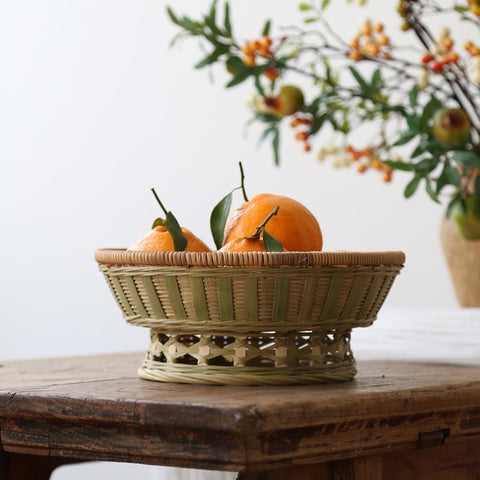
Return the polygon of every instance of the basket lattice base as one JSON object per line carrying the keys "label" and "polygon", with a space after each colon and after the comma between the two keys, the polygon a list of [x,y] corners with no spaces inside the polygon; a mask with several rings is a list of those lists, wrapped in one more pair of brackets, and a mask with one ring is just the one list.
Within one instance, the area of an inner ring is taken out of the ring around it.
{"label": "basket lattice base", "polygon": [[139,375],[145,379],[175,382],[244,385],[325,383],[351,380],[356,373],[355,363],[350,347],[350,330],[341,331],[265,332],[253,335],[179,335],[156,332],[151,330],[151,342],[143,363],[139,370]]}

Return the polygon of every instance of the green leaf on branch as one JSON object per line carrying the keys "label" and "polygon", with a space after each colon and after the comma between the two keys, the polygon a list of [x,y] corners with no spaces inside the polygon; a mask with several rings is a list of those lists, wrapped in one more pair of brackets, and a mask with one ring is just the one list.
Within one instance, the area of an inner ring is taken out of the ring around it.
{"label": "green leaf on branch", "polygon": [[173,47],[177,42],[184,38],[186,38],[190,36],[190,33],[187,31],[181,31],[175,35],[171,40],[169,43],[169,47]]}
{"label": "green leaf on branch", "polygon": [[412,154],[410,158],[415,158],[425,153],[435,154],[440,155],[438,154],[443,154],[449,149],[441,144],[433,138],[423,137],[417,147]]}
{"label": "green leaf on branch", "polygon": [[444,187],[448,185],[452,185],[460,189],[461,180],[460,175],[458,169],[451,165],[450,161],[446,161],[442,171],[437,179],[436,193],[438,194],[442,191]]}
{"label": "green leaf on branch", "polygon": [[404,191],[404,194],[405,198],[410,198],[416,191],[422,178],[420,175],[415,175],[413,179],[408,183]]}
{"label": "green leaf on branch", "polygon": [[380,89],[382,85],[382,80],[381,71],[378,67],[374,72],[372,76],[371,82],[370,84],[371,90],[374,94],[378,92]]}
{"label": "green leaf on branch", "polygon": [[418,103],[418,96],[420,89],[418,85],[416,84],[415,84],[409,93],[409,100],[410,106],[414,109],[417,107]]}
{"label": "green leaf on branch", "polygon": [[211,4],[208,16],[209,17],[213,19],[217,18],[216,17],[216,14],[217,0],[213,0]]}
{"label": "green leaf on branch", "polygon": [[363,91],[365,93],[368,95],[372,95],[372,91],[370,86],[368,83],[358,71],[358,70],[351,66],[349,66],[349,70],[350,70],[353,76]]}
{"label": "green leaf on branch", "polygon": [[393,146],[400,146],[408,143],[418,135],[418,131],[408,129],[402,132],[401,132],[399,137],[397,141],[395,142],[394,142]]}
{"label": "green leaf on branch", "polygon": [[203,35],[204,33],[203,28],[203,24],[200,23],[192,20],[186,16],[182,16],[179,20],[180,24],[185,30],[189,31],[190,35]]}
{"label": "green leaf on branch", "polygon": [[319,132],[323,126],[327,118],[327,114],[322,114],[322,115],[314,117],[311,125],[309,131],[309,136],[312,136]]}
{"label": "green leaf on branch", "polygon": [[424,109],[420,118],[420,122],[419,127],[422,131],[427,131],[429,127],[429,123],[430,121],[438,110],[443,107],[442,103],[435,97],[433,95],[429,102],[425,105]]}
{"label": "green leaf on branch", "polygon": [[228,2],[226,2],[224,8],[224,27],[226,32],[231,39],[232,37],[232,27],[230,17],[230,7]]}
{"label": "green leaf on branch", "polygon": [[190,35],[194,36],[199,35],[203,35],[203,26],[201,23],[193,21],[189,18],[187,16],[183,16],[180,18],[174,13],[171,7],[167,7],[167,13],[171,21],[176,25],[181,27],[187,31]]}
{"label": "green leaf on branch", "polygon": [[210,30],[214,35],[223,36],[224,36],[224,32],[216,25],[216,19],[205,15],[204,20],[205,24]]}
{"label": "green leaf on branch", "polygon": [[399,114],[405,117],[407,114],[406,110],[405,110],[404,106],[400,105],[391,105],[383,104],[382,107],[382,111],[386,113],[391,112]]}
{"label": "green leaf on branch", "polygon": [[304,111],[313,115],[315,115],[320,106],[321,106],[327,97],[328,97],[327,92],[323,91],[319,96],[312,100],[312,101],[309,105],[305,107]]}
{"label": "green leaf on branch", "polygon": [[262,32],[262,36],[268,36],[270,34],[271,26],[271,20],[267,20],[263,28]]}
{"label": "green leaf on branch", "polygon": [[280,162],[279,148],[280,146],[280,132],[278,127],[276,127],[273,132],[272,147],[273,152],[274,156],[274,162],[276,166],[279,166]]}
{"label": "green leaf on branch", "polygon": [[391,168],[395,170],[408,171],[412,171],[414,170],[414,166],[410,163],[405,162],[401,161],[385,160],[381,163],[383,163]]}
{"label": "green leaf on branch", "polygon": [[426,191],[430,198],[437,203],[440,203],[439,199],[435,190],[433,187],[431,179],[427,177],[425,178],[426,182],[425,187],[426,187]]}
{"label": "green leaf on branch", "polygon": [[217,48],[210,54],[208,55],[202,60],[195,65],[195,69],[201,69],[216,62],[221,56],[229,52],[230,47],[227,45],[223,44],[219,44]]}
{"label": "green leaf on branch", "polygon": [[234,77],[226,84],[226,88],[230,88],[244,82],[246,80],[251,76],[255,74],[252,68],[245,68],[245,69],[241,71],[234,75]]}
{"label": "green leaf on branch", "polygon": [[427,138],[424,142],[425,150],[433,154],[442,154],[446,153],[449,149],[450,148],[440,143],[434,138]]}
{"label": "green leaf on branch", "polygon": [[251,76],[258,76],[270,68],[270,66],[268,63],[266,64],[253,67],[247,67],[243,64],[243,69],[236,73],[231,81],[227,83],[226,88],[230,88],[239,84],[245,81]]}
{"label": "green leaf on branch", "polygon": [[279,153],[280,131],[279,127],[280,123],[280,119],[276,116],[263,113],[256,113],[254,118],[268,125],[264,130],[261,135],[258,141],[259,145],[263,143],[267,138],[271,137],[272,141],[272,146],[274,157],[275,165],[279,165]]}
{"label": "green leaf on branch", "polygon": [[276,116],[271,114],[265,113],[257,112],[254,118],[264,123],[277,124],[278,124],[280,118]]}
{"label": "green leaf on branch", "polygon": [[313,6],[311,4],[305,3],[300,3],[298,7],[300,11],[308,11],[313,9]]}
{"label": "green leaf on branch", "polygon": [[453,155],[453,159],[458,162],[467,167],[471,167],[480,168],[480,156],[472,152],[466,151],[456,151]]}
{"label": "green leaf on branch", "polygon": [[269,136],[275,134],[275,132],[278,128],[278,124],[276,121],[274,124],[265,129],[259,139],[259,144],[263,143]]}
{"label": "green leaf on branch", "polygon": [[420,175],[425,176],[429,173],[431,173],[437,166],[440,160],[438,157],[429,157],[431,158],[426,158],[419,161],[418,163],[414,164],[414,170],[420,174]]}
{"label": "green leaf on branch", "polygon": [[419,132],[420,130],[420,121],[418,117],[414,115],[406,115],[405,118],[407,125],[409,130]]}
{"label": "green leaf on branch", "polygon": [[227,70],[229,70],[232,74],[236,74],[240,72],[241,71],[247,70],[249,69],[238,56],[232,55],[230,55],[226,60],[226,64]]}
{"label": "green leaf on branch", "polygon": [[172,7],[167,7],[167,13],[171,21],[178,26],[183,26],[171,8]]}
{"label": "green leaf on branch", "polygon": [[412,159],[416,158],[420,156],[425,153],[425,148],[421,141],[420,143],[414,150],[411,154],[410,157]]}
{"label": "green leaf on branch", "polygon": [[[338,82],[337,81],[332,73],[332,69],[329,62],[326,60],[324,60],[325,75],[325,79],[329,86],[333,88],[334,90],[336,87]],[[327,92],[323,92],[322,94],[328,95]]]}
{"label": "green leaf on branch", "polygon": [[218,35],[223,36],[223,32],[219,29],[216,23],[217,1],[218,0],[213,0],[209,12],[204,18],[205,25],[209,27],[210,31],[215,35]]}
{"label": "green leaf on branch", "polygon": [[330,2],[330,0],[322,0],[321,9],[324,10],[329,6]]}
{"label": "green leaf on branch", "polygon": [[267,96],[265,94],[265,92],[263,86],[261,82],[260,75],[256,74],[255,77],[254,83],[257,90],[259,94],[263,97]]}

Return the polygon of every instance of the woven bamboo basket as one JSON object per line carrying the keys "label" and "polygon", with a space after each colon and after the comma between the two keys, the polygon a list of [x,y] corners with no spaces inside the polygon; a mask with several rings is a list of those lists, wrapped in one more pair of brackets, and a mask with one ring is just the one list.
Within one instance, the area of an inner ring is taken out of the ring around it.
{"label": "woven bamboo basket", "polygon": [[151,341],[138,372],[142,378],[167,382],[252,385],[325,383],[352,380],[356,373],[356,367],[350,344],[351,328],[369,326],[373,322],[405,260],[403,252],[314,252],[248,253],[136,252],[123,249],[100,249],[95,252],[95,257],[124,318],[129,324],[149,328]]}

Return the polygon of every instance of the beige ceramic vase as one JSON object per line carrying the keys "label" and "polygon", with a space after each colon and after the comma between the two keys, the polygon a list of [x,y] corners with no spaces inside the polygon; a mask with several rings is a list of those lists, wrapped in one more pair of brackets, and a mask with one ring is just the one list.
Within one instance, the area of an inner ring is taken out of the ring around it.
{"label": "beige ceramic vase", "polygon": [[459,304],[463,307],[480,307],[480,240],[467,240],[459,232],[455,222],[452,218],[448,218],[444,217],[441,224],[441,242],[447,265],[448,266]]}

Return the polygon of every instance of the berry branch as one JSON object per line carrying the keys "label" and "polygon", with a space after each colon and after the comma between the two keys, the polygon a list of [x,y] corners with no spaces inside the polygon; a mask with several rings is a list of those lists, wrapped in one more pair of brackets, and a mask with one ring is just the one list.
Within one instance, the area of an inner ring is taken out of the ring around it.
{"label": "berry branch", "polygon": [[[330,1],[302,0],[298,7],[304,17],[302,26],[281,27],[279,36],[272,35],[272,21],[265,20],[259,36],[241,44],[233,37],[229,3],[225,1],[223,21],[219,21],[216,0],[203,18],[197,20],[168,11],[170,18],[181,29],[180,38],[192,37],[206,44],[209,54],[197,64],[195,68],[211,68],[215,65],[225,65],[230,75],[226,89],[248,82],[253,90],[248,101],[253,118],[249,121],[262,127],[260,142],[270,141],[275,164],[280,165],[280,137],[285,134],[285,125],[292,130],[292,137],[300,143],[305,152],[314,151],[319,160],[332,159],[334,166],[354,166],[359,173],[378,171],[385,182],[390,182],[396,170],[411,176],[403,193],[408,199],[423,185],[428,195],[437,203],[447,199],[447,214],[467,208],[468,198],[473,195],[480,202],[480,78],[480,46],[471,41],[465,42],[463,51],[457,49],[455,39],[445,26],[434,36],[428,21],[429,16],[449,15],[480,28],[480,0],[455,0],[446,6],[434,0],[399,0],[397,11],[403,20],[402,31],[413,31],[413,44],[396,45],[383,23],[367,19],[348,41],[325,16]],[[363,132],[369,124],[375,135],[371,142]],[[300,89],[294,77],[300,77],[311,85]],[[334,139],[333,145],[324,145],[326,134]]]}
{"label": "berry branch", "polygon": [[[480,135],[480,118],[479,107],[470,94],[468,86],[456,73],[452,68],[443,76],[451,88],[451,96],[468,114],[472,123],[473,128],[476,130],[478,135]],[[431,50],[434,39],[431,33],[421,19],[422,8],[422,4],[414,0],[404,0],[403,5],[405,5],[405,17],[408,24],[413,30],[420,41],[427,51]],[[436,6],[436,11],[441,11],[440,7]]]}

